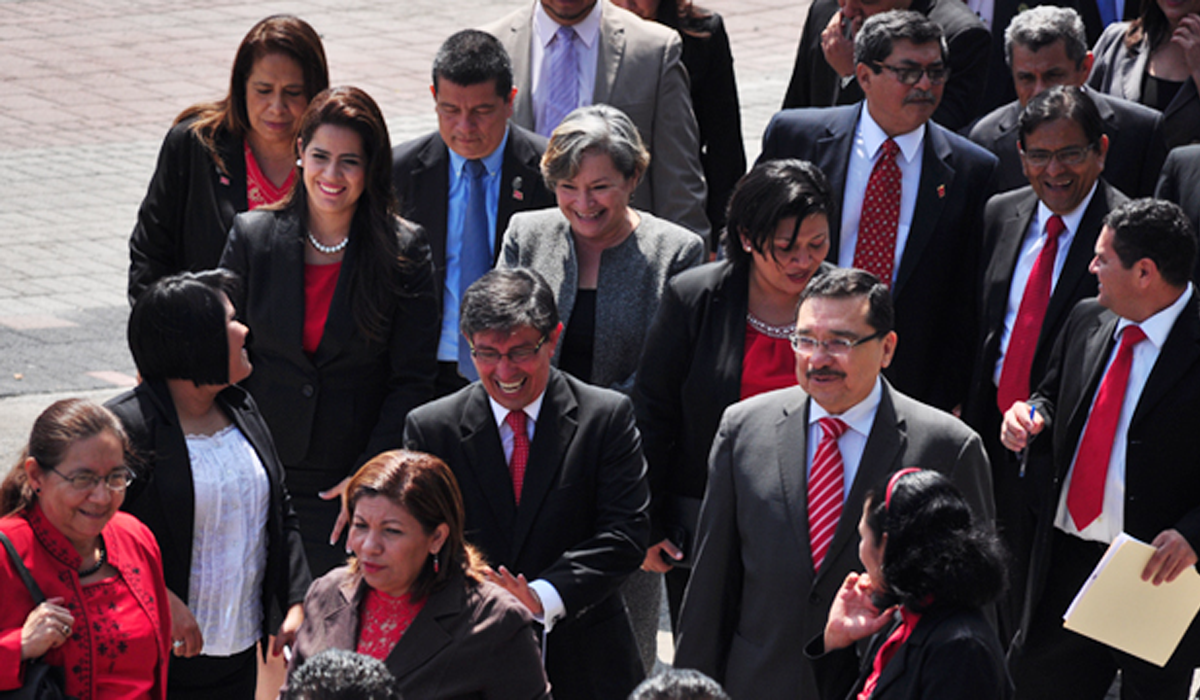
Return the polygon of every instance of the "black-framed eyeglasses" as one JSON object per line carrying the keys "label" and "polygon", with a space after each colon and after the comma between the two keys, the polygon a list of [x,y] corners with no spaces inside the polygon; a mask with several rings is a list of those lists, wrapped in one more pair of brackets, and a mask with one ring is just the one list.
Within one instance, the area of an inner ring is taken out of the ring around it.
{"label": "black-framed eyeglasses", "polygon": [[794,333],[790,336],[791,346],[796,353],[809,356],[815,353],[818,348],[823,348],[827,354],[837,357],[843,357],[848,355],[852,349],[869,341],[877,339],[886,335],[886,331],[879,331],[856,340],[851,340],[843,338],[835,338],[823,341],[812,337]]}
{"label": "black-framed eyeglasses", "polygon": [[1077,166],[1083,164],[1088,156],[1088,152],[1096,148],[1096,144],[1092,143],[1082,146],[1072,146],[1052,151],[1043,149],[1021,150],[1021,157],[1030,165],[1040,168],[1047,167],[1052,160],[1057,160],[1062,166]]}
{"label": "black-framed eyeglasses", "polygon": [[134,473],[126,468],[117,469],[105,476],[100,476],[90,472],[80,472],[68,477],[54,468],[48,469],[70,484],[73,489],[78,492],[91,492],[99,483],[104,483],[109,490],[116,492],[124,492],[135,479]]}
{"label": "black-framed eyeglasses", "polygon": [[480,364],[486,366],[495,366],[506,356],[510,362],[520,364],[528,361],[534,358],[548,339],[548,335],[543,335],[536,345],[532,347],[521,347],[515,348],[506,353],[502,353],[490,348],[477,348],[470,342],[472,357]]}
{"label": "black-framed eyeglasses", "polygon": [[921,66],[894,66],[877,62],[871,62],[870,65],[888,70],[894,74],[898,81],[907,86],[912,86],[920,82],[922,75],[927,75],[931,84],[936,85],[944,83],[948,79],[950,72],[950,67],[943,65]]}

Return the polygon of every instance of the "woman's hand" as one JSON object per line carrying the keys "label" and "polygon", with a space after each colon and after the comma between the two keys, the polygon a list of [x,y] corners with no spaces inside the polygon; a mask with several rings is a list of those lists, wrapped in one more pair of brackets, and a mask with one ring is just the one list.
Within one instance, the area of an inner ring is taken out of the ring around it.
{"label": "woman's hand", "polygon": [[183,601],[172,591],[167,591],[171,617],[172,652],[179,657],[193,657],[199,654],[203,647],[203,638],[194,616]]}
{"label": "woman's hand", "polygon": [[271,650],[272,656],[279,656],[282,652],[285,645],[289,646],[293,644],[298,631],[304,620],[303,604],[297,603],[289,607],[286,616],[273,640]]}
{"label": "woman's hand", "polygon": [[871,636],[885,627],[892,618],[895,607],[879,611],[870,599],[873,588],[868,574],[849,573],[831,606],[824,634],[824,647],[826,652],[847,647],[861,639]]}
{"label": "woman's hand", "polygon": [[56,597],[47,600],[36,607],[27,617],[22,629],[21,640],[21,661],[42,657],[49,650],[62,646],[71,636],[74,619],[70,612],[62,605],[64,598]]}
{"label": "woman's hand", "polygon": [[[336,545],[349,519],[344,503],[341,503],[341,507],[329,540],[330,545]],[[350,480],[350,477],[346,477],[332,488],[318,493],[319,498],[324,500],[341,499]]]}
{"label": "woman's hand", "polygon": [[1180,46],[1183,50],[1188,72],[1200,86],[1200,16],[1190,14],[1183,17],[1171,37],[1170,41]]}
{"label": "woman's hand", "polygon": [[513,576],[506,567],[501,566],[498,573],[489,567],[484,573],[489,582],[498,585],[513,594],[534,616],[540,616],[544,614],[544,608],[538,595],[528,584],[524,574]]}

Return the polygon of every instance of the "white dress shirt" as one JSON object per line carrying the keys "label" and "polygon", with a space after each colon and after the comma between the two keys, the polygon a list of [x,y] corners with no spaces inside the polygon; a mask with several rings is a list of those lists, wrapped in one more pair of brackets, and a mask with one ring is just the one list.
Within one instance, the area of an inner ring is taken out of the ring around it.
{"label": "white dress shirt", "polygon": [[[871,116],[865,102],[855,133],[845,184],[837,265],[841,267],[852,267],[865,192],[871,173],[888,136]],[[910,229],[916,202],[922,168],[923,142],[926,127],[923,123],[918,129],[892,138],[900,148],[896,161],[901,173],[901,196],[899,220],[896,234],[894,263],[891,283],[894,284]]]}
{"label": "white dress shirt", "polygon": [[[838,446],[843,462],[843,502],[848,497],[859,467],[869,434],[873,426],[882,395],[882,381],[877,377],[874,387],[867,397],[840,415],[830,414],[815,401],[810,399],[809,412],[809,431],[807,445],[807,462],[806,473],[810,476],[813,461],[817,447],[823,436],[823,431],[817,422],[822,418],[829,417],[841,419],[849,427],[838,440]],[[843,516],[847,512],[844,507]]]}
{"label": "white dress shirt", "polygon": [[[1139,324],[1147,339],[1134,347],[1130,373],[1116,430],[1106,478],[1102,513],[1082,531],[1076,528],[1067,508],[1067,498],[1075,466],[1075,456],[1063,485],[1055,518],[1055,527],[1086,540],[1110,543],[1123,531],[1123,518],[1125,495],[1125,478],[1128,429],[1146,382],[1175,323],[1194,292],[1190,281],[1186,290],[1169,306]],[[1123,318],[1117,324],[1114,334],[1115,343],[1105,366],[1105,373],[1115,357],[1121,332],[1134,323]],[[1079,440],[1086,432],[1086,423]]]}
{"label": "white dress shirt", "polygon": [[[578,62],[578,107],[591,105],[595,86],[603,2],[596,2],[589,14],[581,21],[573,25],[578,40],[575,45]],[[542,114],[548,88],[542,84],[542,64],[548,46],[561,26],[548,15],[539,1],[535,5],[532,17],[533,39],[531,49],[531,94],[533,114]]]}

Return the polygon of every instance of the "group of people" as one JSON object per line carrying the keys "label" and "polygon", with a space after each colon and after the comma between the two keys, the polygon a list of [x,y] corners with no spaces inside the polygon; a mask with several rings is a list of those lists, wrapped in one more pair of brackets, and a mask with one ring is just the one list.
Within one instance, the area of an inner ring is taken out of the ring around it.
{"label": "group of people", "polygon": [[[957,0],[813,2],[785,105],[766,128],[760,160],[746,174],[729,43],[720,17],[684,1],[537,0],[488,27],[449,36],[433,59],[431,90],[439,129],[393,148],[378,104],[358,87],[331,87],[319,34],[300,18],[278,14],[255,24],[238,48],[226,98],[186,109],[168,134],[131,238],[129,342],[140,384],[101,407],[78,399],[54,403],[36,421],[26,451],[0,488],[0,526],[48,598],[27,589],[13,560],[1,567],[0,690],[21,686],[34,659],[63,668],[67,693],[79,697],[254,697],[261,654],[290,655],[283,697],[316,698],[322,679],[337,677],[419,698],[653,698],[688,684],[717,699],[722,690],[699,673],[636,687],[652,669],[664,580],[679,667],[709,675],[732,697],[1103,698],[1119,669],[1124,697],[1185,698],[1200,655],[1197,624],[1162,669],[1062,629],[1062,613],[1110,541],[1124,531],[1157,548],[1143,576],[1159,584],[1198,562],[1200,490],[1187,428],[1200,422],[1200,313],[1193,289],[1200,204],[1200,136],[1200,17],[1184,2],[1148,0],[1129,23],[1111,23],[1090,52],[1088,11],[1050,6],[1014,11],[998,0],[982,10]],[[990,43],[1001,37],[1010,80],[985,92]]]}

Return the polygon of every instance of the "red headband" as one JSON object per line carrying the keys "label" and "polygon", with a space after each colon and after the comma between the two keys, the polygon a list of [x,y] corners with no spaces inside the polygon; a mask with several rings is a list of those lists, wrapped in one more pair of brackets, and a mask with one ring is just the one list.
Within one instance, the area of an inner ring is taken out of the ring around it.
{"label": "red headband", "polygon": [[890,478],[887,487],[885,497],[885,509],[890,511],[890,503],[893,491],[896,484],[900,478],[908,474],[922,471],[917,467],[909,467],[898,471]]}

